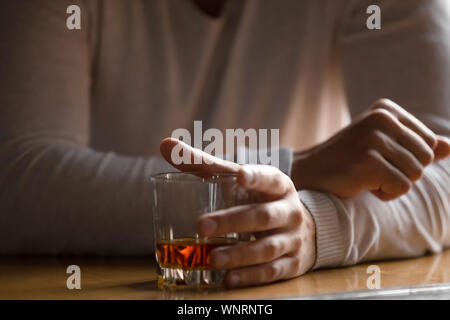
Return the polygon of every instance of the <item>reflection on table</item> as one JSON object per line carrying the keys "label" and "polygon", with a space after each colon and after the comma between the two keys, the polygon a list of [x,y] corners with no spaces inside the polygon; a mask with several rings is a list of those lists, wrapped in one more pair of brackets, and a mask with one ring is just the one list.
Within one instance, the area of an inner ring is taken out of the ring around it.
{"label": "reflection on table", "polygon": [[[173,290],[162,290],[157,288],[155,262],[153,258],[95,258],[67,257],[61,258],[39,257],[0,257],[0,299],[270,299],[308,297],[313,295],[334,293],[367,290],[368,266],[374,264],[381,269],[381,288],[403,287],[450,282],[450,250],[438,255],[432,255],[414,259],[371,263],[344,268],[314,271],[298,278],[263,286],[235,290],[205,291]],[[65,271],[69,265],[78,265],[81,269],[81,290],[67,290],[66,282],[69,275]]]}

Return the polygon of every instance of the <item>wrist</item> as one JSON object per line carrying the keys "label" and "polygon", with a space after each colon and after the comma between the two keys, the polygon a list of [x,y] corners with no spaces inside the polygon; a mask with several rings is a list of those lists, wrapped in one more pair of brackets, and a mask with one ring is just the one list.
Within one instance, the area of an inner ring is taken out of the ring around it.
{"label": "wrist", "polygon": [[312,160],[311,155],[312,151],[310,150],[299,152],[295,152],[293,156],[293,161],[292,165],[291,178],[294,183],[296,190],[314,189],[314,176],[316,180],[318,178],[311,161]]}

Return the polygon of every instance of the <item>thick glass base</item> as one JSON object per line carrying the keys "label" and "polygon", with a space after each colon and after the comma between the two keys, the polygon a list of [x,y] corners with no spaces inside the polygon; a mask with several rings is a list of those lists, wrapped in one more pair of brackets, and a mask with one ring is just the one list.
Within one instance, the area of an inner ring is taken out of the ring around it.
{"label": "thick glass base", "polygon": [[221,288],[226,271],[227,270],[218,270],[196,269],[191,269],[171,268],[158,266],[158,287],[161,288],[169,287],[192,288]]}

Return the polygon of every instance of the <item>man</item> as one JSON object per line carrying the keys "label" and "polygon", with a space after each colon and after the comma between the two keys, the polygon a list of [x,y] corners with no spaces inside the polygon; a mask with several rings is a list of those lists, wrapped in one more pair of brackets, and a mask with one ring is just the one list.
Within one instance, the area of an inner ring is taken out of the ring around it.
{"label": "man", "polygon": [[[215,158],[211,166],[177,167],[182,170],[214,171],[218,169],[237,172],[241,185],[267,193],[268,202],[248,207],[237,207],[203,216],[199,223],[199,233],[210,235],[231,232],[258,232],[258,240],[243,246],[218,250],[211,256],[214,265],[232,269],[225,280],[228,286],[254,285],[298,276],[313,268],[342,266],[370,260],[409,257],[439,251],[450,244],[450,167],[449,163],[450,109],[450,45],[450,7],[447,0],[377,1],[382,13],[382,30],[368,30],[366,8],[375,1],[331,0],[186,1],[146,0],[39,1],[13,1],[3,5],[0,14],[0,129],[0,209],[0,253],[44,253],[147,254],[153,251],[149,175],[172,168],[157,155],[158,144],[176,128],[189,128],[195,120],[202,120],[205,128],[280,128],[281,144],[299,151],[285,158],[291,178],[270,166],[241,166]],[[81,6],[82,30],[67,30],[65,9],[72,4]],[[166,138],[161,145],[162,155],[170,162],[171,149],[182,142]],[[345,128],[347,105],[353,117],[350,125]],[[200,152],[182,143],[185,153]]]}

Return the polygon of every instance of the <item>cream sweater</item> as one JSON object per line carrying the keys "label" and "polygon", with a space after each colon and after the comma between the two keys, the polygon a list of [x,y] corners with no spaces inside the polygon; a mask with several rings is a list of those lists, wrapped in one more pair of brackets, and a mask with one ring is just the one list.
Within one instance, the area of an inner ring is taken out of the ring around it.
{"label": "cream sweater", "polygon": [[[151,174],[171,169],[158,155],[158,142],[177,128],[192,128],[194,120],[202,120],[204,128],[280,128],[281,145],[301,150],[322,141],[348,123],[350,117],[362,113],[376,98],[390,98],[409,110],[436,132],[450,136],[450,3],[446,0],[375,1],[355,0],[229,0],[220,18],[208,17],[188,0],[36,0],[32,1],[14,0],[0,6],[0,254],[148,254],[153,251],[151,192],[148,178]],[[417,256],[429,251],[437,252],[450,243],[450,167],[448,160],[430,166],[423,177],[408,194],[385,204],[369,194],[346,200],[318,192],[302,190],[299,194],[317,223],[317,268],[346,265],[368,260]],[[382,31],[371,31],[366,28],[366,7],[376,3],[382,8]],[[66,7],[77,3],[82,9],[82,30],[66,29]]]}

